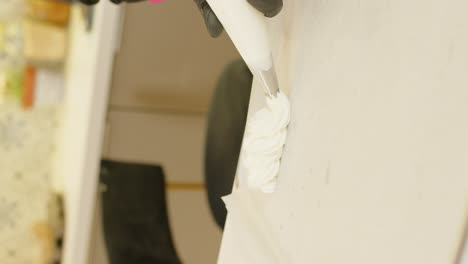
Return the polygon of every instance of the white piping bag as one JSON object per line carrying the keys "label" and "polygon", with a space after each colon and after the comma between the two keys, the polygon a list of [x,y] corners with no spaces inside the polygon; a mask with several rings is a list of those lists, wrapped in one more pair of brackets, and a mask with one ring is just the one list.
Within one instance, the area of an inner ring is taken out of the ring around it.
{"label": "white piping bag", "polygon": [[261,83],[266,93],[270,96],[276,96],[279,90],[277,78],[273,65],[272,54],[267,32],[266,23],[264,15],[253,7],[245,0],[206,0],[220,21],[242,57],[254,75]]}
{"label": "white piping bag", "polygon": [[239,187],[246,187],[252,189],[256,189],[269,193],[274,192],[279,171],[281,158],[287,135],[287,127],[289,123],[290,107],[288,98],[280,92],[272,57],[272,53],[268,36],[266,21],[264,15],[253,7],[245,0],[206,0],[224,27],[231,39],[253,74],[256,80],[260,82],[267,97],[266,106],[255,113],[248,121],[241,154],[241,168],[245,166],[245,173],[238,175]]}

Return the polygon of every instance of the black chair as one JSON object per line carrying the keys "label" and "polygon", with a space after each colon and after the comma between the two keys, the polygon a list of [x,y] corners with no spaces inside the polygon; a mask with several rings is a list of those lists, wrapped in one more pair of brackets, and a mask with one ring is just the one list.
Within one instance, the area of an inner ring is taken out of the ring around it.
{"label": "black chair", "polygon": [[181,263],[175,249],[171,234],[166,204],[165,181],[164,173],[161,167],[157,166],[107,161],[103,161],[101,168],[101,183],[105,186],[105,190],[102,194],[103,222],[104,235],[109,259],[111,264],[177,264]]}

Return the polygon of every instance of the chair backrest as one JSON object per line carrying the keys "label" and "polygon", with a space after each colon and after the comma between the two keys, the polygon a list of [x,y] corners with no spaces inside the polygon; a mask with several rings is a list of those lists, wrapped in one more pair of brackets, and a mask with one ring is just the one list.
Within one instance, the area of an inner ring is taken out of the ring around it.
{"label": "chair backrest", "polygon": [[103,161],[101,169],[101,182],[105,188],[102,194],[103,222],[104,235],[111,264],[148,263],[159,263],[176,264],[181,263],[174,246],[169,223],[166,200],[165,177],[163,170],[160,166],[127,163],[111,161]]}

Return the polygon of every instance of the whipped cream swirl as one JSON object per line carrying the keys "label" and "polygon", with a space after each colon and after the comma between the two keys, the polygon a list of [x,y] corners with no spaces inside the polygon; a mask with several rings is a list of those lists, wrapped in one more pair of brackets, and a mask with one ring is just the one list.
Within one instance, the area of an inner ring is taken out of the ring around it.
{"label": "whipped cream swirl", "polygon": [[249,188],[260,189],[261,191],[270,193],[274,191],[276,187],[276,182],[283,150],[287,135],[287,129],[290,119],[290,105],[287,96],[280,92],[274,97],[267,97],[267,106],[254,114],[247,124],[245,136],[242,149],[241,160],[243,166],[246,172],[241,179],[241,184]]}

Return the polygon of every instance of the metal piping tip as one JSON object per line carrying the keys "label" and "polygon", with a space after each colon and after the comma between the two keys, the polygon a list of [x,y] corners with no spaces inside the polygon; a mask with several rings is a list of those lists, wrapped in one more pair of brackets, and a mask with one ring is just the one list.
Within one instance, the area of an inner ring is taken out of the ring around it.
{"label": "metal piping tip", "polygon": [[276,97],[276,96],[279,91],[279,86],[277,76],[274,67],[273,67],[266,71],[260,71],[256,72],[256,75],[258,79],[263,87],[265,91],[265,93],[271,97]]}

